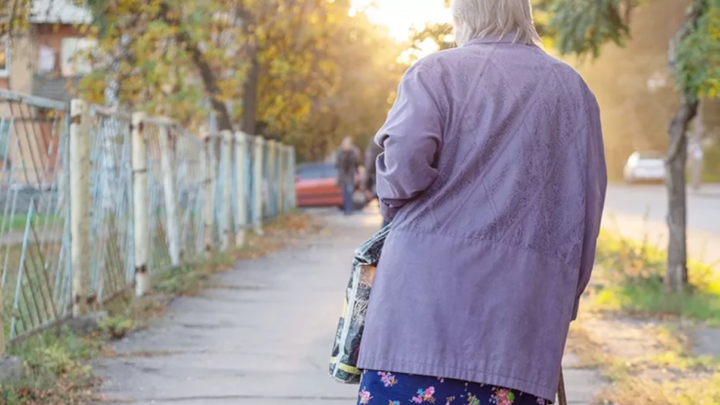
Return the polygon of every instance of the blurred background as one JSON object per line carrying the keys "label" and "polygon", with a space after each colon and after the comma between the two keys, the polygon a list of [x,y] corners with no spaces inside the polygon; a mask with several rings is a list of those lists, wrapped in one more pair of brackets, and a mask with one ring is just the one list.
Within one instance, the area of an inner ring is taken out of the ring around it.
{"label": "blurred background", "polygon": [[[205,404],[348,404],[357,401],[357,388],[331,384],[325,372],[352,251],[377,230],[381,223],[373,193],[371,140],[385,120],[405,70],[428,54],[454,47],[448,0],[0,0],[0,404],[168,403]],[[720,404],[720,18],[720,0],[531,0],[543,50],[577,68],[600,102],[610,183],[593,281],[584,297],[581,316],[571,329],[564,364],[571,404],[665,405]],[[344,150],[351,161],[352,203],[345,217],[338,215],[344,199],[335,158]]]}
{"label": "blurred background", "polygon": [[[102,104],[121,105],[180,120],[183,124],[221,129],[230,127],[284,141],[297,147],[299,161],[314,161],[327,157],[344,136],[352,136],[363,148],[382,123],[395,96],[396,85],[409,65],[431,52],[453,46],[446,0],[284,0],[262,1],[45,0],[6,0],[5,17],[16,16],[3,26],[5,34],[0,51],[0,87],[66,102],[74,95]],[[682,25],[690,0],[656,0],[652,1],[600,0],[594,5],[573,12],[590,19],[570,28],[561,10],[575,7],[572,1],[535,0],[537,26],[545,38],[544,48],[577,68],[593,89],[601,103],[610,175],[621,181],[626,160],[636,151],[665,151],[668,144],[667,128],[679,104],[674,76],[668,64],[668,44]],[[701,177],[708,181],[720,180],[719,114],[720,104],[712,99],[715,93],[705,89],[697,119],[691,123],[691,147],[705,150]],[[705,60],[694,81],[703,80],[712,87],[716,60]],[[618,16],[596,12],[618,6]],[[716,49],[697,43],[697,53]],[[579,39],[567,31],[578,30]]]}

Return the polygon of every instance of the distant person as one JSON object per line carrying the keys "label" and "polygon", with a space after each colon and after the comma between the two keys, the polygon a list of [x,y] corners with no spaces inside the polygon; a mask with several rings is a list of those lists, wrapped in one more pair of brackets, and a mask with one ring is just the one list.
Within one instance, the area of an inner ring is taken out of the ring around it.
{"label": "distant person", "polygon": [[375,277],[360,352],[359,368],[363,370],[359,404],[422,403],[537,405],[555,400],[569,323],[577,317],[581,295],[590,281],[607,183],[599,107],[593,94],[577,72],[539,48],[529,0],[453,0],[454,34],[459,48],[432,54],[410,67],[400,85],[396,102],[375,140],[384,150],[377,162],[377,190],[383,215],[392,225]]}
{"label": "distant person", "polygon": [[336,155],[336,165],[338,174],[337,183],[342,191],[344,212],[346,216],[352,214],[354,207],[353,195],[355,187],[355,178],[358,172],[360,164],[360,157],[356,147],[353,144],[351,138],[347,137],[343,141],[341,146]]}
{"label": "distant person", "polygon": [[[365,188],[369,200],[377,198],[376,187],[376,164],[378,157],[384,150],[376,143],[374,139],[371,140],[365,154]],[[388,225],[387,221],[383,219],[382,228]]]}

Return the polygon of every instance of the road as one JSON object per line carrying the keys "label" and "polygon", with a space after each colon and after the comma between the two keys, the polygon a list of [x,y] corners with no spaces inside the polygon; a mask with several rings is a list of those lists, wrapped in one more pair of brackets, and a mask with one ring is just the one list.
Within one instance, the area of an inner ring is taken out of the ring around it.
{"label": "road", "polygon": [[[606,209],[603,226],[610,230],[619,232],[629,238],[640,240],[647,237],[650,244],[663,248],[667,248],[667,226],[665,220],[667,212],[667,197],[665,188],[661,185],[620,186],[620,185],[609,186],[606,204]],[[720,186],[707,186],[698,192],[688,192],[688,248],[691,259],[712,263],[720,262]]]}
{"label": "road", "polygon": [[[332,381],[327,374],[328,361],[348,275],[352,251],[377,230],[380,223],[379,215],[370,211],[345,219],[336,210],[315,212],[327,230],[324,234],[304,237],[287,250],[254,262],[239,262],[233,271],[217,276],[210,284],[214,287],[204,290],[198,297],[184,297],[171,304],[166,315],[148,329],[137,333],[113,346],[119,357],[99,361],[95,369],[104,381],[101,392],[116,403],[202,405],[349,405],[357,403],[357,387],[341,385]],[[571,404],[586,405],[600,388],[601,379],[592,371],[574,367],[573,356],[565,358],[566,378]]]}

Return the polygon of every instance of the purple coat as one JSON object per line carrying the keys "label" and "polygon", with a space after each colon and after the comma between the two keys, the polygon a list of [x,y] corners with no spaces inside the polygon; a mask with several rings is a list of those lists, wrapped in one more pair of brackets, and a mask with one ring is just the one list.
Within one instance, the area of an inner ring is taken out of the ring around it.
{"label": "purple coat", "polygon": [[533,45],[513,44],[511,38],[475,39],[462,48],[440,52],[421,60],[409,69],[401,84],[397,100],[375,141],[386,149],[377,162],[378,190],[383,214],[395,226],[386,242],[375,280],[360,356],[359,368],[450,378],[512,388],[551,400],[555,397],[563,353],[570,322],[577,316],[578,302],[591,277],[607,182],[599,109],[594,96],[577,72]]}

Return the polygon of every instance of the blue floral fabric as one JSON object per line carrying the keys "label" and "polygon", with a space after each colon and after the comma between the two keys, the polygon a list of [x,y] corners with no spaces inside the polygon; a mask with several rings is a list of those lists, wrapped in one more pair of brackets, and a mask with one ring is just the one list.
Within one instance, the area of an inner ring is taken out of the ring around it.
{"label": "blue floral fabric", "polygon": [[358,405],[405,405],[420,404],[453,405],[548,405],[546,400],[514,390],[488,385],[441,378],[400,374],[378,371],[364,371],[362,378],[359,395]]}

